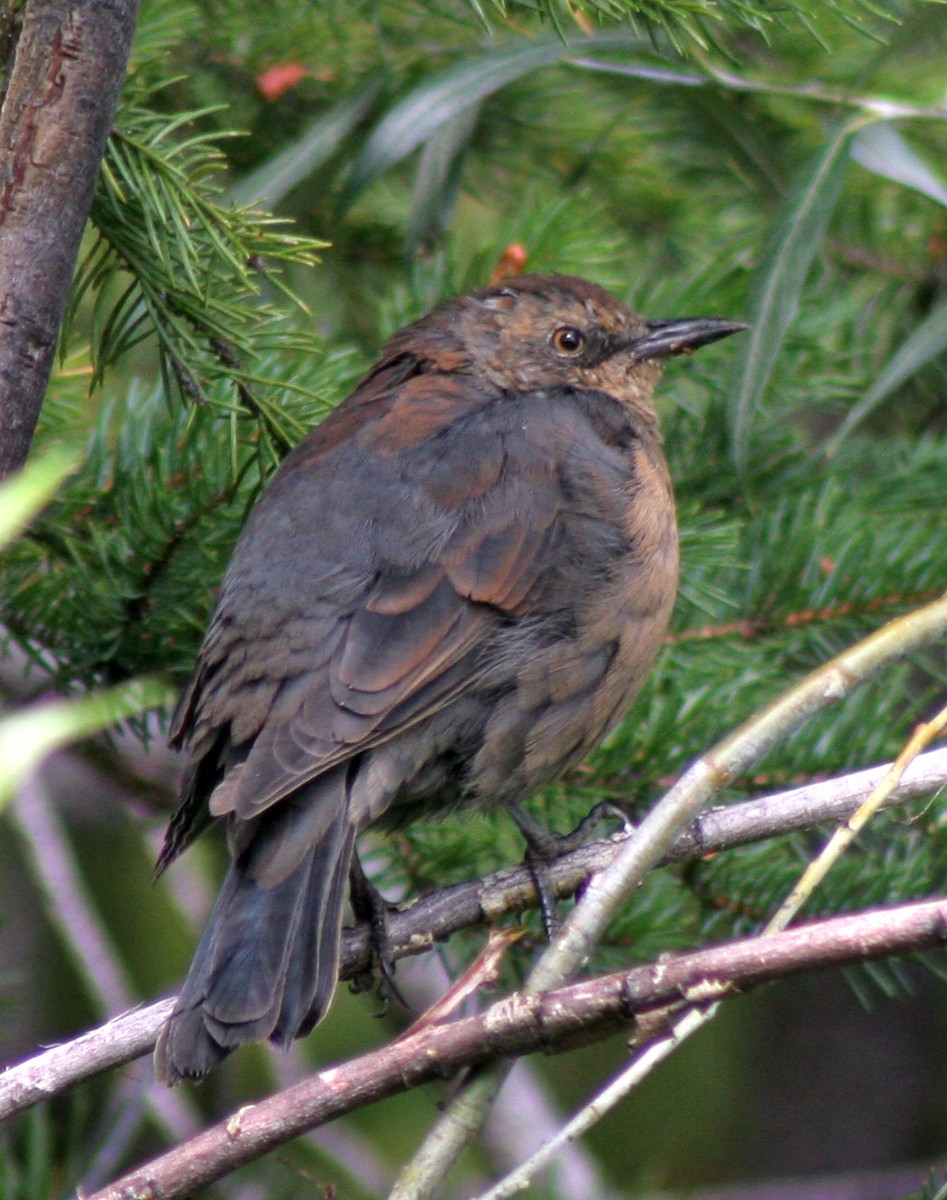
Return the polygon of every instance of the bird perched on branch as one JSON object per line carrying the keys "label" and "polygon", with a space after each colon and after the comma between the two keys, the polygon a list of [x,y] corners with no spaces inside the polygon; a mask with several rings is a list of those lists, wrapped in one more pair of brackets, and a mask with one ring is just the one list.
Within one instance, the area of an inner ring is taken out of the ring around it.
{"label": "bird perched on branch", "polygon": [[156,1073],[167,1082],[203,1075],[238,1044],[256,1038],[285,1043],[310,1031],[329,1006],[336,981],[343,910],[357,835],[372,824],[394,826],[467,806],[514,805],[575,763],[615,725],[644,681],[666,630],[677,587],[678,549],[674,504],[652,396],[664,360],[732,334],[744,326],[721,319],[644,320],[593,283],[569,276],[524,275],[448,302],[393,337],[358,388],[287,457],[252,514],[237,544],[194,672],[175,715],[170,739],[184,754],[183,792],[158,864],[165,868],[214,818],[224,823],[232,861],[180,996],[156,1048]]}

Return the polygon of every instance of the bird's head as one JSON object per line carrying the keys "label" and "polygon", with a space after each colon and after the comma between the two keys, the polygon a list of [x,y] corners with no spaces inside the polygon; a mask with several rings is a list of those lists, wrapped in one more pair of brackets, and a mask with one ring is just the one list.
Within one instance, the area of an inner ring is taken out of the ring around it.
{"label": "bird's head", "polygon": [[573,276],[529,274],[502,282],[447,302],[410,329],[412,344],[430,352],[430,368],[472,373],[507,391],[527,391],[562,386],[605,391],[637,409],[649,409],[651,395],[666,358],[690,352],[747,327],[739,322],[716,318],[644,319],[597,285]]}

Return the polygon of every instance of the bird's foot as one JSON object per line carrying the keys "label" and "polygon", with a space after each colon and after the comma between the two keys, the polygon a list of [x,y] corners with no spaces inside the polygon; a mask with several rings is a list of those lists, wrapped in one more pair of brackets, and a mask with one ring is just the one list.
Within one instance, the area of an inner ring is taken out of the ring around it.
{"label": "bird's foot", "polygon": [[619,806],[606,800],[595,805],[573,830],[561,839],[564,848],[560,850],[560,854],[568,853],[584,844],[605,822],[612,821],[617,823],[622,833],[627,834],[633,831],[635,826],[628,814]]}
{"label": "bird's foot", "polygon": [[604,802],[595,806],[572,831],[564,835],[554,834],[536,821],[517,805],[510,805],[510,812],[527,845],[526,861],[537,890],[540,911],[545,931],[550,941],[557,934],[561,926],[548,868],[557,859],[579,848],[586,843],[594,830],[606,820],[616,820],[626,832],[632,825],[626,813],[615,805]]}
{"label": "bird's foot", "polygon": [[392,997],[404,1007],[409,1007],[394,980],[395,962],[391,949],[388,927],[389,914],[396,911],[396,906],[388,902],[367,876],[356,853],[354,853],[350,870],[350,901],[355,919],[368,924],[370,960],[368,968],[351,979],[350,987],[355,994],[375,989],[382,1004],[381,1016],[387,1011],[388,1003]]}

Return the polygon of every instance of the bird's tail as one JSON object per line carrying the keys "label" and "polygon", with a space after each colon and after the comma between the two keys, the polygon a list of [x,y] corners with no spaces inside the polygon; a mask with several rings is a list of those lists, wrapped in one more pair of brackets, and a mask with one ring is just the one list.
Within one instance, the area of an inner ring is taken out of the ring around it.
{"label": "bird's tail", "polygon": [[318,835],[291,870],[273,882],[267,865],[285,856],[287,844],[297,843],[313,810],[302,796],[298,805],[283,801],[270,820],[264,814],[247,847],[232,861],[174,1010],[159,1037],[155,1051],[155,1075],[166,1084],[202,1076],[242,1042],[267,1038],[282,1044],[308,1032],[327,1011],[337,980],[342,914],[356,831],[349,817],[347,804],[341,804],[330,822],[319,821]]}

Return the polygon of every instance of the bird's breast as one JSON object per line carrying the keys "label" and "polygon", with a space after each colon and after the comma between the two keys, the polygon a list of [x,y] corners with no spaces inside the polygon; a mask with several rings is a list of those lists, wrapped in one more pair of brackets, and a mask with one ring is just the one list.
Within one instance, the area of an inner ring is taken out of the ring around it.
{"label": "bird's breast", "polygon": [[[586,491],[577,512],[588,535],[575,552],[581,570],[568,581],[567,625],[534,613],[519,631],[510,630],[507,661],[519,661],[514,684],[495,704],[487,719],[482,746],[474,761],[471,777],[481,797],[516,799],[574,765],[615,726],[641,688],[662,643],[674,603],[678,573],[678,540],[672,491],[660,448],[633,444],[619,481],[603,476]],[[593,519],[589,506],[595,501],[600,509]]]}

